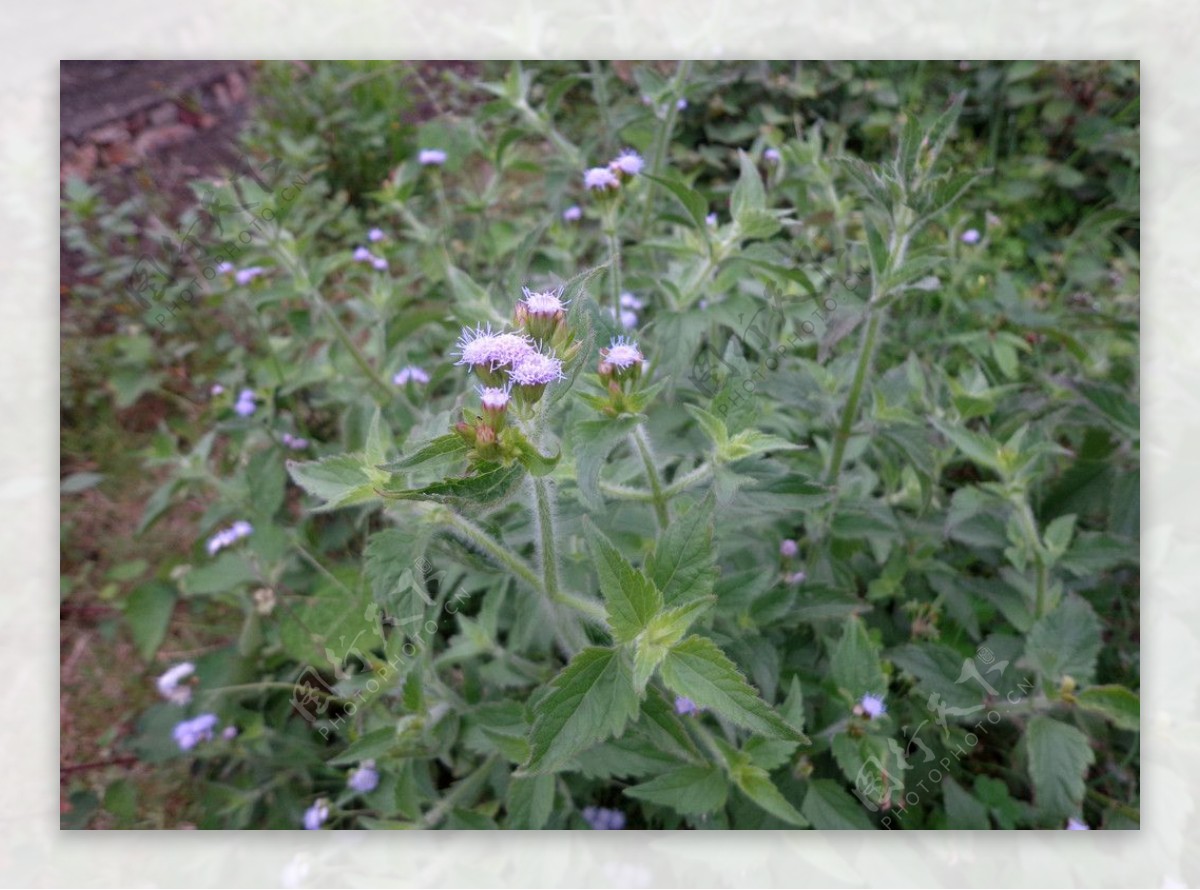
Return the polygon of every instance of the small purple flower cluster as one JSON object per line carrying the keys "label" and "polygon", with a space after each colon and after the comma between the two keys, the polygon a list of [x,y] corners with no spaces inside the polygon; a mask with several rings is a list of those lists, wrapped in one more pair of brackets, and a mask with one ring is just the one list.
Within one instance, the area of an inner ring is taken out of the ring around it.
{"label": "small purple flower cluster", "polygon": [[206,713],[180,723],[176,725],[173,731],[173,736],[180,749],[185,751],[190,750],[201,742],[213,740],[213,731],[219,721],[215,714]]}
{"label": "small purple flower cluster", "polygon": [[234,411],[240,416],[245,417],[251,416],[256,411],[256,404],[253,390],[249,389],[242,389],[239,394],[238,399],[234,407]]}
{"label": "small purple flower cluster", "polygon": [[350,789],[362,794],[369,793],[377,787],[379,780],[379,775],[376,769],[374,760],[365,760],[360,763],[358,767],[348,775],[347,785]]}
{"label": "small purple flower cluster", "polygon": [[288,432],[283,432],[280,436],[281,442],[288,448],[292,450],[303,450],[308,448],[310,443],[306,438],[295,436]]}
{"label": "small purple flower cluster", "polygon": [[587,190],[603,193],[615,192],[623,182],[641,173],[645,165],[644,159],[633,149],[624,149],[618,156],[610,161],[607,166],[590,168],[584,172],[584,185]]}
{"label": "small purple flower cluster", "polygon": [[695,715],[700,713],[704,710],[689,698],[685,696],[677,696],[675,700],[674,706],[676,713],[682,716],[689,715]]}
{"label": "small purple flower cluster", "polygon": [[626,815],[620,810],[601,807],[590,806],[583,809],[581,815],[593,830],[621,830],[625,828],[626,822]]}
{"label": "small purple flower cluster", "polygon": [[378,271],[387,271],[389,267],[388,261],[384,258],[375,255],[365,247],[359,246],[353,252],[352,257],[356,262],[369,263]]}
{"label": "small purple flower cluster", "polygon": [[156,684],[159,694],[170,702],[181,706],[185,705],[191,700],[192,692],[190,686],[180,685],[182,681],[195,672],[195,666],[190,662],[183,662],[169,669],[157,679]]}
{"label": "small purple flower cluster", "polygon": [[393,376],[393,383],[398,386],[403,386],[411,382],[417,384],[429,384],[431,377],[423,368],[416,366],[410,365],[403,368]]}
{"label": "small purple flower cluster", "polygon": [[210,555],[214,555],[222,549],[249,535],[253,532],[253,526],[245,520],[239,520],[229,527],[216,533],[207,543],[207,550]]}
{"label": "small purple flower cluster", "polygon": [[305,812],[303,818],[303,826],[305,830],[319,830],[323,824],[328,819],[329,813],[329,809],[327,801],[322,798],[313,803]]}
{"label": "small purple flower cluster", "polygon": [[427,148],[419,150],[418,157],[418,162],[424,166],[439,166],[444,165],[447,159],[447,154],[444,150]]}

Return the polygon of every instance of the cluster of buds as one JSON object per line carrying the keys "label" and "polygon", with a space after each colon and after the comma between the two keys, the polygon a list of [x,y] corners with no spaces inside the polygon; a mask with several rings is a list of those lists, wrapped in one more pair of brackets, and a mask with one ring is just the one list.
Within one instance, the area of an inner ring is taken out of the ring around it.
{"label": "cluster of buds", "polygon": [[641,377],[645,359],[636,342],[628,340],[622,335],[611,340],[609,346],[600,350],[601,359],[597,370],[602,386],[606,389],[609,400],[603,411],[612,416],[625,412],[638,413],[638,406],[629,401],[628,397],[633,393]]}
{"label": "cluster of buds", "polygon": [[460,358],[457,364],[468,366],[480,380],[481,412],[474,414],[468,412],[466,421],[456,424],[456,430],[472,447],[479,458],[491,460],[512,458],[519,449],[519,432],[506,430],[508,409],[513,402],[524,412],[539,403],[550,383],[565,378],[562,367],[579,353],[583,344],[576,340],[566,321],[566,303],[562,298],[562,290],[533,291],[523,287],[523,296],[514,311],[516,330],[496,332],[489,326],[465,329],[458,343]]}

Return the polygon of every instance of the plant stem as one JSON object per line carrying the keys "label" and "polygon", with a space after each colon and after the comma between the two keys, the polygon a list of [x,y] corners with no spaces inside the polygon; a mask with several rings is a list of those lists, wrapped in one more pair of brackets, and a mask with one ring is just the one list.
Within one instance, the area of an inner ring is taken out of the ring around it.
{"label": "plant stem", "polygon": [[541,579],[527,564],[508,551],[489,535],[471,521],[453,511],[448,511],[447,524],[461,533],[463,537],[487,553],[507,568],[515,575],[528,583],[536,590],[544,590]]}
{"label": "plant stem", "polygon": [[660,527],[665,530],[669,522],[669,512],[666,497],[663,492],[658,472],[654,463],[650,446],[645,429],[642,424],[638,424],[631,436],[640,455],[643,463],[651,490],[657,519]]}
{"label": "plant stem", "polygon": [[[714,468],[712,464],[704,463],[668,485],[662,488],[662,494],[668,499],[681,493],[696,484],[712,476]],[[654,492],[602,481],[599,484],[600,489],[609,496],[625,500],[644,502],[651,502],[655,500]]]}
{"label": "plant stem", "polygon": [[[671,95],[677,101],[669,101],[664,116],[663,124],[656,138],[652,160],[649,173],[657,176],[661,175],[667,147],[671,140],[678,110],[676,104],[691,68],[691,61],[681,61],[677,69],[675,78],[672,84]],[[652,197],[656,183],[648,182],[645,192],[643,215],[638,232],[644,233],[648,227],[653,205]]]}
{"label": "plant stem", "polygon": [[881,321],[882,314],[868,307],[870,317],[863,333],[858,361],[849,396],[845,405],[835,439],[826,481],[828,486],[833,487],[837,484],[852,426],[857,416],[858,405],[875,348],[875,343]]}
{"label": "plant stem", "polygon": [[620,325],[620,307],[621,284],[620,257],[620,243],[617,231],[616,206],[615,201],[608,201],[605,206],[603,212],[603,228],[608,243],[610,258],[610,267],[609,276],[614,317],[614,323]]}

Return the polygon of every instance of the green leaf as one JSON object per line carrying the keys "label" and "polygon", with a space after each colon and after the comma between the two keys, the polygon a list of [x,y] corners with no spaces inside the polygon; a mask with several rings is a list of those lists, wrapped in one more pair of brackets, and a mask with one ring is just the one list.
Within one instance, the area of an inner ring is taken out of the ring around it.
{"label": "green leaf", "polygon": [[425,589],[423,555],[433,531],[429,526],[410,521],[398,527],[382,530],[369,537],[364,552],[364,574],[371,585],[375,602],[382,606],[391,617],[402,623],[423,615],[427,605],[433,605]]}
{"label": "green leaf", "polygon": [[875,826],[867,815],[862,804],[844,790],[840,783],[829,779],[812,780],[800,811],[815,828],[823,830],[874,830]]}
{"label": "green leaf", "polygon": [[383,465],[379,468],[388,472],[397,472],[413,468],[426,463],[449,463],[465,457],[469,451],[469,447],[460,435],[453,433],[433,439],[413,454]]}
{"label": "green leaf", "polygon": [[561,457],[561,450],[553,456],[543,455],[516,427],[507,427],[501,434],[502,443],[514,447],[521,463],[532,476],[539,477],[546,476],[553,472]]}
{"label": "green leaf", "polygon": [[1056,561],[1067,551],[1074,533],[1076,518],[1076,514],[1068,514],[1056,518],[1048,524],[1043,534],[1043,539],[1047,550],[1052,559]]}
{"label": "green leaf", "polygon": [[931,423],[945,436],[970,460],[989,469],[1002,474],[1005,469],[1000,457],[1000,446],[994,440],[961,427],[954,426],[931,418]]}
{"label": "green leaf", "polygon": [[805,446],[799,445],[777,436],[760,432],[756,430],[742,430],[725,445],[718,448],[718,459],[724,462],[732,463],[758,454],[777,451],[803,450]]}
{"label": "green leaf", "polygon": [[987,807],[965,790],[951,776],[946,776],[941,784],[948,823],[947,828],[959,830],[987,830],[991,828]]}
{"label": "green leaf", "polygon": [[704,431],[719,449],[727,445],[729,438],[726,426],[723,420],[705,410],[693,405],[685,405],[686,409],[697,421]]}
{"label": "green leaf", "polygon": [[1080,811],[1085,790],[1085,777],[1088,769],[1095,760],[1086,736],[1076,728],[1043,715],[1038,715],[1031,718],[1025,733],[1030,776],[1033,784],[1035,801],[1042,815],[1051,820],[1060,820],[1076,814]]}
{"label": "green leaf", "polygon": [[182,586],[189,595],[208,595],[227,592],[243,584],[253,583],[260,581],[258,573],[240,552],[226,552],[221,554],[210,564],[191,570],[184,576]]}
{"label": "green leaf", "polygon": [[663,186],[681,205],[691,218],[697,228],[703,231],[707,228],[706,216],[708,204],[704,197],[679,180],[643,173],[642,177]]}
{"label": "green leaf", "polygon": [[284,503],[287,476],[278,450],[269,449],[259,452],[252,457],[247,467],[246,476],[248,483],[250,500],[256,514],[264,519],[270,519]]}
{"label": "green leaf", "polygon": [[859,617],[855,616],[848,619],[844,625],[842,635],[830,654],[830,674],[837,686],[855,700],[867,693],[882,695],[887,688],[877,650],[868,637],[865,626]]}
{"label": "green leaf", "polygon": [[711,594],[716,576],[716,553],[713,545],[714,523],[714,497],[712,492],[681,517],[677,516],[657,540],[654,552],[646,562],[646,572],[662,595],[663,604],[668,607],[682,605]]}
{"label": "green leaf", "polygon": [[576,467],[576,477],[581,499],[586,506],[595,510],[603,509],[603,500],[599,492],[600,472],[611,450],[635,429],[642,418],[636,417],[621,417],[612,419],[586,420],[575,424],[572,437]]}
{"label": "green leaf", "polygon": [[1092,686],[1076,694],[1076,703],[1080,709],[1102,716],[1120,729],[1140,731],[1140,700],[1136,694],[1124,687],[1116,685]]}
{"label": "green leaf", "polygon": [[329,766],[338,766],[356,764],[363,760],[382,758],[400,745],[400,739],[394,726],[387,726],[367,733],[352,743],[343,751],[327,761]]}
{"label": "green leaf", "polygon": [[1063,600],[1054,610],[1037,621],[1029,632],[1026,648],[1026,658],[1050,683],[1058,683],[1066,675],[1085,685],[1092,679],[1101,645],[1101,629],[1100,622],[1090,604],[1079,596],[1071,595]]}
{"label": "green leaf", "polygon": [[697,815],[714,811],[724,806],[728,791],[727,780],[722,771],[712,766],[688,766],[665,773],[646,782],[624,789],[626,795],[654,804],[670,807],[682,815]]}
{"label": "green leaf", "polygon": [[506,497],[522,477],[525,471],[519,463],[508,467],[497,464],[483,466],[476,475],[450,478],[416,489],[381,489],[378,493],[386,498],[408,500],[431,500],[443,503],[483,505],[498,502]]}
{"label": "green leaf", "polygon": [[549,773],[541,775],[511,778],[505,805],[509,816],[506,827],[512,829],[539,830],[545,826],[552,812],[555,790],[555,777]]}
{"label": "green leaf", "polygon": [[535,721],[530,735],[531,757],[525,768],[529,773],[552,772],[566,764],[573,756],[611,736],[620,736],[627,723],[638,713],[638,700],[633,688],[630,666],[618,650],[593,647],[581,650],[551,683],[551,692],[535,706]]}
{"label": "green leaf", "polygon": [[809,823],[784,796],[775,785],[766,771],[749,763],[739,765],[733,771],[733,778],[739,789],[757,805],[769,813],[786,822],[798,827],[807,827]]}
{"label": "green leaf", "polygon": [[136,588],[125,601],[124,614],[136,647],[143,660],[150,661],[156,653],[164,638],[172,616],[176,600],[176,593],[172,586],[160,581],[151,581]]}
{"label": "green leaf", "polygon": [[740,176],[731,194],[730,207],[731,216],[735,220],[741,220],[756,211],[764,211],[766,207],[766,195],[762,180],[754,161],[743,151],[739,151]]}
{"label": "green leaf", "polygon": [[689,698],[701,707],[709,709],[738,725],[772,738],[785,738],[808,744],[807,737],[788,723],[758,696],[735,666],[710,639],[694,635],[673,646],[661,666],[661,675],[664,683],[675,693]]}
{"label": "green leaf", "polygon": [[587,541],[599,579],[600,588],[606,604],[609,624],[616,642],[623,643],[631,641],[640,634],[663,606],[663,597],[654,584],[641,573],[634,569],[607,537],[586,518],[584,526]]}
{"label": "green leaf", "polygon": [[375,486],[376,481],[358,456],[351,454],[342,454],[315,461],[303,462],[287,461],[287,468],[292,478],[299,486],[322,502],[316,509],[321,512],[370,501],[377,497]]}

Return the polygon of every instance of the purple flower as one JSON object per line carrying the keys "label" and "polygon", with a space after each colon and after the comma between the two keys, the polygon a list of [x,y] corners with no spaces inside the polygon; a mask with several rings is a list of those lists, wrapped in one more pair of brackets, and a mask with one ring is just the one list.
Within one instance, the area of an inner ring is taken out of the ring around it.
{"label": "purple flower", "polygon": [[237,727],[231,724],[223,729],[221,735],[224,740],[231,740],[238,735],[238,731]]}
{"label": "purple flower", "polygon": [[225,390],[222,384],[217,383],[213,384],[210,390],[210,394],[215,397],[223,394]]}
{"label": "purple flower", "polygon": [[456,364],[495,371],[503,367],[512,365],[534,352],[534,348],[530,340],[523,335],[512,333],[493,333],[489,325],[486,329],[477,327],[474,331],[465,329],[460,337],[458,342],[461,358]]}
{"label": "purple flower", "polygon": [[1083,821],[1074,817],[1069,817],[1065,830],[1090,830],[1090,827]]}
{"label": "purple flower", "polygon": [[603,349],[599,352],[609,364],[623,371],[636,365],[640,365],[645,359],[636,342],[632,340],[627,340],[623,337],[618,337],[608,342],[608,349]]}
{"label": "purple flower", "polygon": [[379,780],[379,773],[374,769],[375,764],[374,760],[366,760],[350,773],[347,782],[348,787],[357,792],[364,794],[371,792],[377,787]]}
{"label": "purple flower", "polygon": [[718,215],[714,212],[710,213],[706,216],[706,224],[711,227],[716,227],[718,224]]}
{"label": "purple flower", "polygon": [[683,696],[677,696],[675,699],[674,707],[677,714],[682,715],[691,715],[700,713],[703,710],[693,702],[690,698]]}
{"label": "purple flower", "polygon": [[776,148],[767,148],[764,152],[763,156],[766,161],[773,164],[778,163],[781,159],[781,154]]}
{"label": "purple flower", "polygon": [[447,153],[439,149],[421,149],[418,155],[418,160],[421,165],[426,165],[441,166],[447,161]]}
{"label": "purple flower", "polygon": [[229,527],[216,533],[207,543],[207,550],[210,555],[214,555],[220,550],[251,534],[254,530],[251,524],[243,520],[239,520]]}
{"label": "purple flower", "polygon": [[385,239],[386,236],[382,229],[376,227],[369,230],[368,235],[368,240],[372,242],[377,242]]}
{"label": "purple flower", "polygon": [[288,432],[283,432],[280,437],[283,444],[288,448],[292,450],[301,450],[306,449],[309,445],[309,441],[305,438],[294,436]]}
{"label": "purple flower", "polygon": [[261,267],[256,266],[237,271],[235,275],[235,281],[240,285],[246,285],[256,278],[264,274],[265,270]]}
{"label": "purple flower", "polygon": [[562,218],[564,221],[571,222],[579,221],[582,217],[582,209],[577,205],[572,205],[564,210],[562,214]]}
{"label": "purple flower", "polygon": [[882,697],[867,693],[862,696],[856,709],[859,710],[870,719],[875,719],[887,713],[887,709]]}
{"label": "purple flower", "polygon": [[216,267],[216,272],[220,274],[229,274],[234,271],[234,267],[232,263],[227,261],[221,261]]}
{"label": "purple flower", "polygon": [[684,98],[679,98],[676,103],[676,109],[682,111],[688,107],[688,101]]}
{"label": "purple flower", "polygon": [[544,386],[554,381],[565,377],[562,371],[562,362],[555,357],[536,352],[531,352],[515,362],[509,371],[509,375],[514,383],[520,386]]}
{"label": "purple flower", "polygon": [[786,574],[785,581],[787,584],[795,586],[803,583],[806,579],[806,573],[802,570]]}
{"label": "purple flower", "polygon": [[329,813],[328,806],[324,799],[319,799],[305,811],[303,819],[303,826],[305,830],[319,830],[328,817]]}
{"label": "purple flower", "polygon": [[185,751],[190,750],[203,741],[210,741],[213,736],[213,730],[219,720],[215,714],[207,713],[177,724],[173,731],[173,736],[180,749]]}
{"label": "purple flower", "polygon": [[561,300],[562,288],[557,291],[533,292],[527,288],[523,288],[524,298],[521,302],[530,316],[550,318],[564,311],[567,304]]}
{"label": "purple flower", "polygon": [[243,389],[239,394],[238,400],[234,407],[235,412],[241,416],[247,417],[253,414],[256,409],[256,405],[253,391],[249,389]]}
{"label": "purple flower", "polygon": [[980,240],[981,236],[980,232],[976,229],[972,228],[963,232],[961,236],[962,243],[971,244],[975,244]]}
{"label": "purple flower", "polygon": [[387,271],[389,267],[388,261],[384,258],[380,257],[372,258],[372,264],[375,269],[379,271]]}
{"label": "purple flower", "polygon": [[633,176],[638,174],[643,170],[645,163],[643,158],[635,151],[631,149],[625,149],[614,159],[610,163],[610,169],[621,173],[628,176]]}
{"label": "purple flower", "polygon": [[785,539],[780,544],[780,552],[783,557],[790,558],[794,557],[798,554],[799,550],[797,542],[792,539]]}
{"label": "purple flower", "polygon": [[620,293],[619,301],[621,308],[628,309],[639,311],[644,308],[644,303],[633,294],[628,292]]}
{"label": "purple flower", "polygon": [[169,669],[157,679],[156,684],[158,691],[165,699],[180,706],[185,705],[190,701],[192,693],[189,686],[180,686],[180,682],[193,673],[195,668],[191,662],[184,662]]}
{"label": "purple flower", "polygon": [[491,412],[501,412],[506,410],[511,398],[509,386],[503,387],[477,387],[484,409]]}
{"label": "purple flower", "polygon": [[358,262],[372,262],[375,258],[373,254],[364,246],[357,246],[351,257]]}
{"label": "purple flower", "polygon": [[590,806],[583,809],[582,815],[593,830],[620,830],[624,828],[626,823],[626,815],[619,810]]}
{"label": "purple flower", "polygon": [[395,385],[402,386],[410,382],[421,384],[428,384],[431,378],[427,372],[418,366],[409,365],[403,368],[393,376],[393,382]]}
{"label": "purple flower", "polygon": [[619,188],[620,182],[616,175],[607,167],[596,167],[586,171],[584,175],[584,184],[587,189],[605,191]]}

